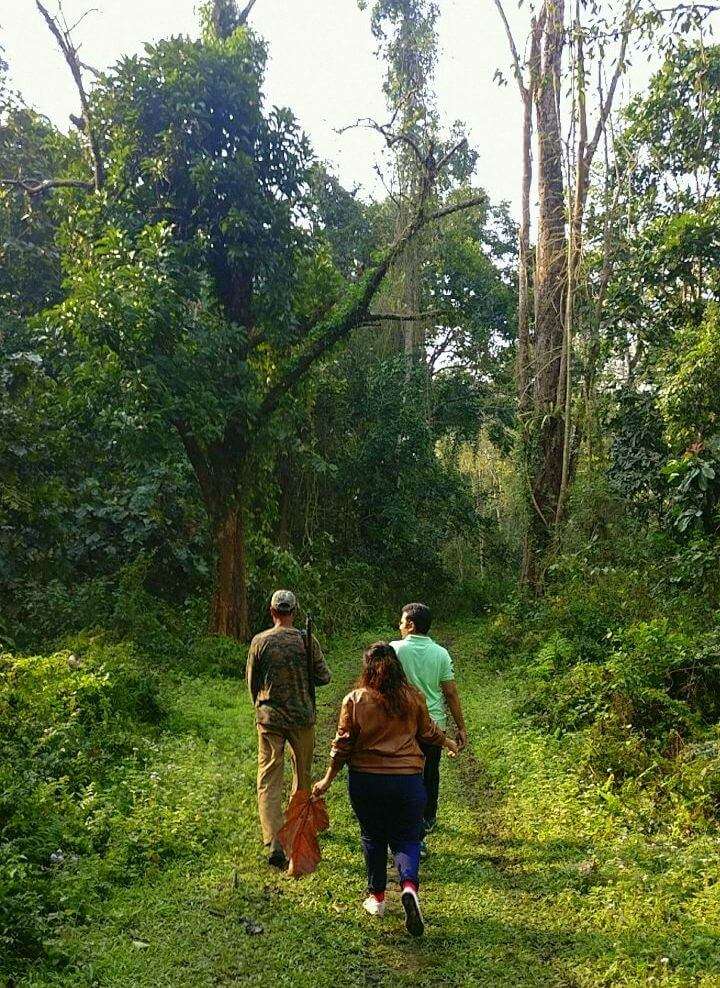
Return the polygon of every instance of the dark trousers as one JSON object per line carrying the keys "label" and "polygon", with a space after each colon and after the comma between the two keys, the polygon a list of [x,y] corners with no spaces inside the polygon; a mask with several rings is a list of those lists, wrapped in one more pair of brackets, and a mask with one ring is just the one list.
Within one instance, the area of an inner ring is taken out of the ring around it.
{"label": "dark trousers", "polygon": [[426,796],[422,775],[392,775],[349,770],[349,792],[351,804],[360,824],[361,842],[367,870],[369,891],[379,893],[385,891],[387,878],[387,855],[388,845],[393,853],[401,882],[410,881],[419,884],[420,847],[424,829],[423,818]]}
{"label": "dark trousers", "polygon": [[440,778],[440,765],[442,750],[441,746],[420,744],[421,748],[425,757],[425,762],[423,778],[427,796],[427,802],[424,813],[425,822],[430,823],[434,822],[437,816]]}

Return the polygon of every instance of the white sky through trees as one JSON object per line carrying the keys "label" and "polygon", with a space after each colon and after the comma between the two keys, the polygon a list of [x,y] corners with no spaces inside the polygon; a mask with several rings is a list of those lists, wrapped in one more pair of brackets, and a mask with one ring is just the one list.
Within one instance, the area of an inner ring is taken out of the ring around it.
{"label": "white sky through trees", "polygon": [[[250,22],[269,44],[269,62],[265,90],[268,102],[291,107],[310,138],[318,156],[331,162],[346,188],[359,182],[366,193],[382,193],[373,169],[380,150],[380,138],[374,132],[353,130],[340,135],[334,131],[364,116],[386,119],[382,90],[383,64],[375,57],[368,12],[359,11],[356,0],[257,0]],[[510,200],[513,213],[518,216],[521,172],[520,143],[520,100],[510,72],[507,42],[492,0],[440,0],[440,54],[436,85],[443,124],[462,119],[480,155],[476,178],[495,201]],[[69,24],[94,7],[73,35],[82,45],[81,58],[98,69],[107,68],[121,55],[141,52],[143,43],[176,34],[198,35],[199,25],[196,0],[64,0],[63,7]],[[0,0],[0,39],[11,68],[11,82],[29,104],[50,117],[58,125],[67,129],[69,112],[79,113],[78,99],[70,74],[33,0]],[[515,0],[508,0],[507,13],[517,24],[517,41],[522,44],[526,10],[518,12]],[[501,88],[492,78],[499,67],[509,83]],[[52,13],[57,9],[56,0],[45,0]],[[648,69],[639,72],[644,83]]]}

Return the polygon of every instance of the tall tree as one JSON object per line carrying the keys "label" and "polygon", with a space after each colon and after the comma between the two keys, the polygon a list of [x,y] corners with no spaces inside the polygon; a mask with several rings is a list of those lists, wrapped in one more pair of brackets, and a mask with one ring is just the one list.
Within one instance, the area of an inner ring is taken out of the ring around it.
{"label": "tall tree", "polygon": [[[44,318],[47,325],[60,324],[99,361],[116,360],[132,400],[143,400],[149,418],[160,429],[174,429],[194,470],[211,526],[218,559],[211,629],[242,638],[248,635],[247,530],[256,501],[263,460],[278,434],[278,412],[326,353],[358,327],[372,321],[370,307],[388,271],[419,232],[436,220],[482,202],[478,196],[437,209],[431,199],[439,172],[452,157],[452,150],[439,162],[427,162],[421,188],[404,227],[374,255],[367,269],[354,281],[339,280],[327,266],[327,250],[312,237],[307,221],[310,147],[289,110],[264,110],[261,84],[266,49],[243,25],[223,38],[211,24],[200,41],[177,38],[147,47],[143,56],[122,59],[95,87],[89,97],[89,118],[102,137],[103,190],[87,197],[74,188],[63,192],[70,217],[64,234],[67,299]],[[308,284],[322,296],[317,305],[307,307]]]}
{"label": "tall tree", "polygon": [[[437,58],[437,21],[440,8],[430,0],[375,0],[371,13],[371,29],[386,67],[383,89],[397,139],[390,142],[392,169],[390,180],[392,200],[395,206],[394,228],[396,236],[406,225],[424,180],[426,156],[437,137],[438,123],[434,102],[433,81]],[[386,303],[407,315],[420,313],[422,269],[427,248],[422,238],[416,238],[404,253],[385,292]],[[423,361],[425,328],[420,319],[388,326],[391,336],[400,336],[409,374],[414,362]]]}
{"label": "tall tree", "polygon": [[[520,456],[528,494],[528,524],[523,557],[522,579],[540,591],[547,552],[562,522],[565,499],[573,465],[572,368],[579,274],[583,253],[583,229],[594,158],[608,127],[620,79],[627,65],[629,43],[634,32],[640,47],[655,29],[700,23],[709,10],[705,5],[676,5],[665,11],[639,0],[625,0],[617,18],[577,2],[573,11],[566,8],[564,0],[546,0],[531,20],[526,60],[523,64],[501,1],[494,0],[509,39],[513,69],[523,102],[523,208],[520,232],[520,294],[517,373],[522,428]],[[531,185],[531,141],[533,117],[538,166],[537,171],[538,210],[532,312],[529,299],[529,196]],[[598,93],[592,96],[596,121],[591,125],[589,80],[598,74]],[[564,118],[571,125],[568,139],[561,133]],[[569,53],[567,69],[563,56],[566,49]]]}

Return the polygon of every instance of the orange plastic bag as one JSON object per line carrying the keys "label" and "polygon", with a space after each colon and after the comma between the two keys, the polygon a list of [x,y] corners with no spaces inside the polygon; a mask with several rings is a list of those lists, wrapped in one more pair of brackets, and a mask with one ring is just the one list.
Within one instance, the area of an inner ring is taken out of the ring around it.
{"label": "orange plastic bag", "polygon": [[288,873],[296,878],[311,873],[316,869],[321,857],[317,834],[329,828],[329,818],[324,799],[312,801],[308,790],[298,789],[293,795],[285,815],[285,823],[277,836],[290,862]]}

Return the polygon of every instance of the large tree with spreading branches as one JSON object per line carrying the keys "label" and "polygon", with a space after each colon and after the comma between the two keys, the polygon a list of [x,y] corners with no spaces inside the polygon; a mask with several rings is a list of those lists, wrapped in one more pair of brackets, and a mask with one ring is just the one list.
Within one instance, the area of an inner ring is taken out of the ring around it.
{"label": "large tree with spreading branches", "polygon": [[460,148],[458,144],[424,155],[421,176],[404,224],[357,275],[342,278],[332,264],[321,231],[310,220],[309,172],[313,159],[309,144],[290,110],[266,107],[262,93],[265,47],[245,23],[253,3],[240,12],[227,0],[219,0],[207,9],[202,39],[173,38],[147,47],[142,56],[124,58],[86,92],[80,58],[69,31],[38,2],[77,83],[82,112],[77,122],[86,143],[90,175],[17,175],[3,177],[20,195],[66,195],[68,219],[62,232],[66,298],[39,318],[51,330],[69,334],[98,367],[113,366],[134,406],[143,403],[143,426],[175,434],[192,466],[211,525],[217,560],[211,630],[244,639],[249,633],[247,570],[248,523],[260,494],[257,481],[269,450],[284,438],[282,413],[314,367],[356,328],[386,321],[386,313],[371,313],[372,304],[389,270],[423,229],[449,215],[480,204],[480,196],[440,203],[435,195],[438,179]]}

